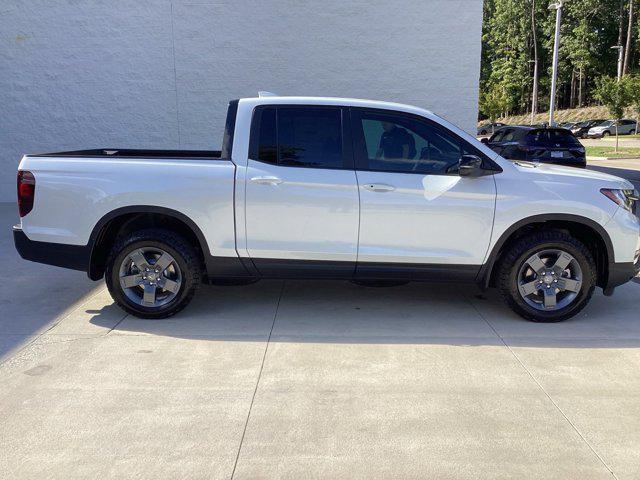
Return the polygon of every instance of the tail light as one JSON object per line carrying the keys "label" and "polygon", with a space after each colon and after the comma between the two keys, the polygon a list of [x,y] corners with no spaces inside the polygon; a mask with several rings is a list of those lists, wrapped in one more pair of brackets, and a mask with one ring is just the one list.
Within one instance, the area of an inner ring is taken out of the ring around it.
{"label": "tail light", "polygon": [[18,206],[20,217],[24,217],[32,210],[34,202],[35,192],[35,177],[31,172],[19,170],[17,177],[17,184]]}

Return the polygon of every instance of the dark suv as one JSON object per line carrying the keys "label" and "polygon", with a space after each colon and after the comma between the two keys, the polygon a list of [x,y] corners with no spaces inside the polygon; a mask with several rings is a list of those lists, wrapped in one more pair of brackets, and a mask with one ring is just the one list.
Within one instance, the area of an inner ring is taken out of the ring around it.
{"label": "dark suv", "polygon": [[497,132],[487,140],[483,142],[503,157],[510,160],[520,160],[549,163],[586,168],[585,149],[575,136],[568,130],[560,128],[540,128],[524,126],[517,127],[506,127]]}
{"label": "dark suv", "polygon": [[585,138],[590,128],[594,127],[601,124],[606,120],[603,119],[596,119],[592,120],[589,120],[578,123],[571,127],[571,132],[578,138]]}

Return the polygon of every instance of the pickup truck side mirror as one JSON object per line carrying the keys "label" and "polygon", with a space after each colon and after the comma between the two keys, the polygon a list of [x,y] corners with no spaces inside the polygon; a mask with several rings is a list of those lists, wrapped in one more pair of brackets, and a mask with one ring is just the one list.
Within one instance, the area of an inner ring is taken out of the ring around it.
{"label": "pickup truck side mirror", "polygon": [[459,175],[465,177],[478,177],[486,174],[482,167],[483,162],[481,158],[477,155],[473,155],[465,154],[460,158],[458,166],[459,168]]}
{"label": "pickup truck side mirror", "polygon": [[488,145],[489,141],[487,137],[484,137],[480,139],[480,142],[486,145],[487,143]]}

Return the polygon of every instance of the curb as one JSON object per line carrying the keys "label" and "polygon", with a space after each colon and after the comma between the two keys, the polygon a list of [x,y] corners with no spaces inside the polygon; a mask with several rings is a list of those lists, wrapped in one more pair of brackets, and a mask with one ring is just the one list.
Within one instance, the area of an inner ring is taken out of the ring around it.
{"label": "curb", "polygon": [[607,161],[622,160],[639,159],[640,157],[638,156],[634,156],[614,157],[610,157],[590,156],[586,156],[587,161],[588,160],[596,160]]}

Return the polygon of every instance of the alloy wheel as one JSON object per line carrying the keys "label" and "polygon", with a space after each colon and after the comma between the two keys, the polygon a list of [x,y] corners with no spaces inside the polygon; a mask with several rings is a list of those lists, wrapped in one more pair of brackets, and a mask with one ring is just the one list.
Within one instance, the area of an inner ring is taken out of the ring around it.
{"label": "alloy wheel", "polygon": [[577,260],[568,252],[558,249],[545,249],[530,256],[521,266],[518,273],[518,290],[521,297],[528,305],[538,310],[547,311],[556,311],[564,308],[571,304],[577,298],[582,286],[582,270]]}
{"label": "alloy wheel", "polygon": [[119,269],[119,277],[120,285],[124,293],[129,300],[143,307],[162,307],[176,298],[182,284],[182,272],[177,262],[168,252],[156,247],[137,248],[129,253],[122,262]]}

